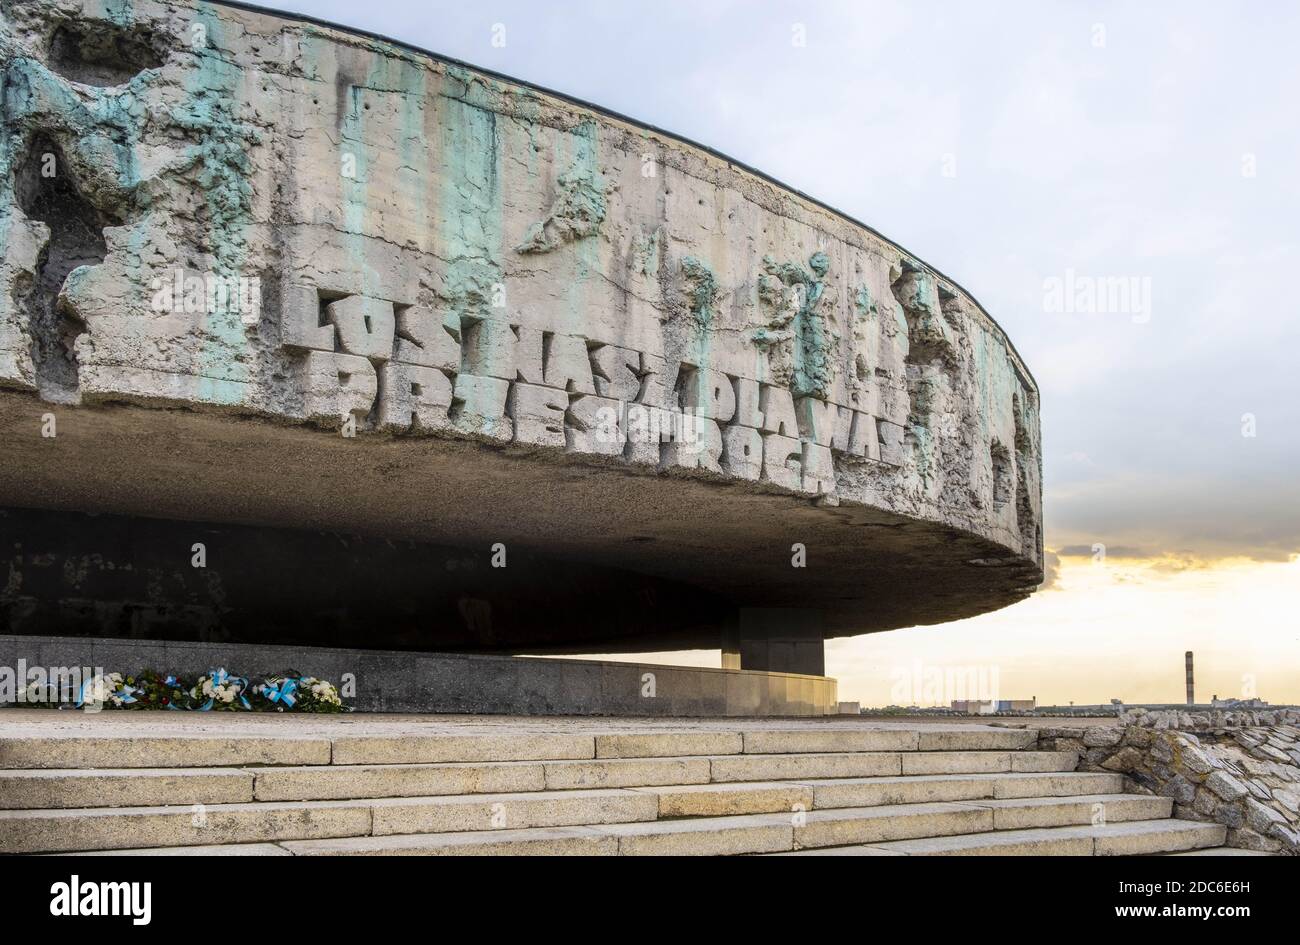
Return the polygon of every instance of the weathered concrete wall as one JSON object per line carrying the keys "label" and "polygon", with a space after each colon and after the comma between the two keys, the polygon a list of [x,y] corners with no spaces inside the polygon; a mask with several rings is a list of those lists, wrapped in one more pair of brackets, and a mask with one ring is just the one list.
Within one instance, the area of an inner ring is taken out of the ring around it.
{"label": "weathered concrete wall", "polygon": [[[488,535],[452,524],[463,508],[438,496],[451,479],[521,495],[542,475],[576,482],[568,541],[538,509],[512,504],[500,535],[525,518],[543,533],[537,542],[576,555],[609,555],[597,506],[655,506],[659,480],[673,483],[685,514],[707,520],[729,485],[766,502],[751,537],[783,546],[784,576],[746,574],[727,590],[744,603],[755,586],[783,587],[792,542],[826,536],[820,584],[788,585],[767,604],[827,604],[832,635],[949,619],[1014,602],[1041,580],[1039,392],[1002,331],[966,292],[875,233],[702,149],[555,96],[375,39],[217,4],[39,1],[3,7],[0,28],[4,107],[0,173],[0,416],[16,445],[0,504],[346,529],[371,534],[476,542]],[[124,490],[121,476],[160,466],[159,446],[189,460],[185,470]],[[694,535],[677,553],[692,567],[738,546]],[[57,448],[30,437],[53,404],[63,424]],[[313,459],[274,480],[281,449]],[[622,552],[618,564],[667,571],[673,565]],[[315,432],[291,440],[286,423]]]}
{"label": "weathered concrete wall", "polygon": [[510,714],[643,716],[833,716],[838,710],[836,680],[820,676],[602,661],[363,650],[177,642],[0,636],[0,666],[15,668],[21,659],[27,667],[101,667],[107,672],[135,673],[147,668],[183,674],[200,674],[219,667],[251,673],[276,672],[293,669],[341,684],[346,674],[355,684],[355,695],[347,700],[357,711]]}

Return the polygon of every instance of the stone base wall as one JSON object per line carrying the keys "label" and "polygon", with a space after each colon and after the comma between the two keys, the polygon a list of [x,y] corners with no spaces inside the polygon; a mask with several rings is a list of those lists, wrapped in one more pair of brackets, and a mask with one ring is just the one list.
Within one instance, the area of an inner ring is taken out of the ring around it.
{"label": "stone base wall", "polygon": [[1079,770],[1106,770],[1127,774],[1132,791],[1171,797],[1174,801],[1174,817],[1225,824],[1228,846],[1300,856],[1300,710],[1286,709],[1224,713],[1147,712],[1136,708],[1121,715],[1122,725],[1111,727],[1041,729],[1038,747],[1050,750],[1078,750],[1081,754]]}
{"label": "stone base wall", "polygon": [[220,667],[243,673],[271,673],[291,669],[342,684],[352,680],[355,693],[344,701],[363,712],[710,717],[832,716],[838,712],[837,683],[834,678],[783,673],[598,661],[463,654],[140,640],[0,636],[0,673],[20,668],[84,666],[132,674],[145,669],[196,675]]}

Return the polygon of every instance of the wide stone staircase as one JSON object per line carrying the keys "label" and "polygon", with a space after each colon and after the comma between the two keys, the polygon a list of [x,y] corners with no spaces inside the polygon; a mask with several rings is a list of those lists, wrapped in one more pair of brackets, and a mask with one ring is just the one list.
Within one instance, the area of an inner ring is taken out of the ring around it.
{"label": "wide stone staircase", "polygon": [[1075,752],[1036,751],[1034,731],[975,727],[847,728],[836,726],[785,728],[775,724],[727,729],[311,736],[179,734],[105,737],[60,735],[0,738],[0,853],[103,853],[282,855],[484,855],[488,854],[1103,855],[1217,852],[1226,835],[1223,826],[1172,819],[1170,799],[1127,793],[1120,774],[1077,772]]}

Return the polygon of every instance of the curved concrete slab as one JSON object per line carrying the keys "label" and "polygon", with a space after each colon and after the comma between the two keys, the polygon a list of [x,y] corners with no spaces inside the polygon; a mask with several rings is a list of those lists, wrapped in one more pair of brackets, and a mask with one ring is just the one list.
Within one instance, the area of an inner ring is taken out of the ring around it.
{"label": "curved concrete slab", "polygon": [[[1003,331],[962,287],[869,228],[708,149],[571,99],[372,36],[235,5],[139,2],[111,17],[100,4],[40,0],[8,10],[0,28],[5,104],[0,170],[0,422],[6,445],[0,496],[12,584],[0,597],[7,627],[19,631],[302,642],[576,650],[712,645],[745,608],[795,608],[816,613],[816,635],[846,635],[966,617],[1025,598],[1042,579],[1039,390]],[[516,558],[503,575],[485,569],[497,542]],[[195,541],[213,551],[202,570],[190,563]]]}

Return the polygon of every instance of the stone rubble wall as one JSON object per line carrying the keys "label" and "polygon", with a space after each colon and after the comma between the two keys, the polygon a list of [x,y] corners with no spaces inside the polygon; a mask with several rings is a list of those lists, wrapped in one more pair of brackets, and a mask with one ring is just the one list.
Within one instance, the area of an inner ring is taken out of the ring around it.
{"label": "stone rubble wall", "polygon": [[1300,856],[1300,709],[1198,712],[1130,710],[1121,715],[1121,725],[1112,727],[1046,728],[1039,731],[1039,748],[1050,750],[1075,750],[1081,753],[1079,769],[1124,772],[1134,792],[1172,797],[1175,817],[1226,825],[1228,846]]}

